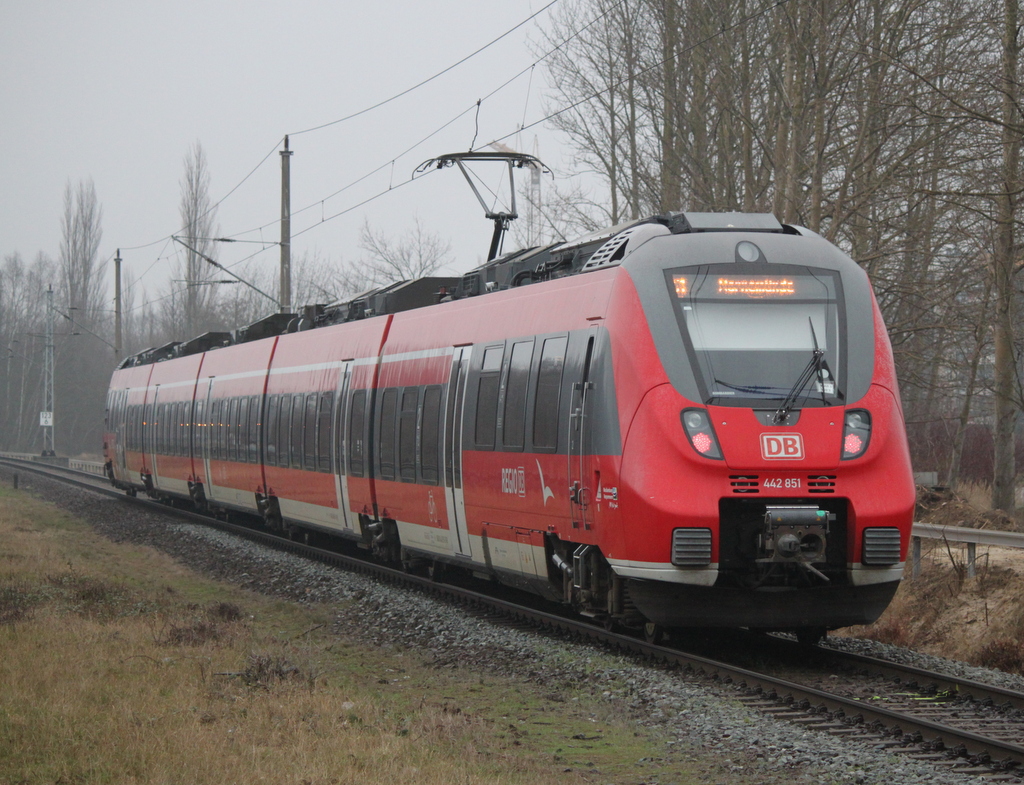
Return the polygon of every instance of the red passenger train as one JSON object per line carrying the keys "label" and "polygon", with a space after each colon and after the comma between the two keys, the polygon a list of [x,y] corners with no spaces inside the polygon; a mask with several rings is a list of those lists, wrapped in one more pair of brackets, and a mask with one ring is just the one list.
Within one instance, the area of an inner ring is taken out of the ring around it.
{"label": "red passenger train", "polygon": [[878,618],[902,576],[912,521],[914,490],[890,344],[865,273],[837,248],[808,230],[782,225],[770,215],[678,213],[627,224],[572,242],[510,254],[456,279],[420,279],[369,293],[339,307],[310,309],[305,318],[278,315],[233,334],[212,334],[128,358],[112,376],[104,452],[111,482],[132,494],[191,499],[199,508],[252,512],[274,528],[325,532],[359,541],[389,562],[461,568],[571,604],[582,614],[633,627],[723,626],[796,631],[805,636]]}

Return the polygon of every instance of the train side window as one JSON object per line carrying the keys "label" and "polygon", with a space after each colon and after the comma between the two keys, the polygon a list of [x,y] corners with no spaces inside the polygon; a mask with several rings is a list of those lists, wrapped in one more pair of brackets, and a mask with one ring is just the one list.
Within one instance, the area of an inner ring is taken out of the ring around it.
{"label": "train side window", "polygon": [[568,338],[564,336],[544,340],[537,382],[533,434],[533,446],[539,450],[553,451],[557,449],[558,423],[558,412],[562,375]]}
{"label": "train side window", "polygon": [[416,482],[416,432],[419,388],[406,388],[402,395],[399,419],[399,469],[400,477],[403,482]]}
{"label": "train side window", "polygon": [[205,400],[200,399],[194,402],[194,411],[191,441],[193,455],[200,458],[204,457],[203,436],[206,430],[204,418],[205,410]]}
{"label": "train side window", "polygon": [[182,409],[183,403],[179,401],[172,404],[170,408],[173,415],[170,426],[170,450],[173,455],[178,456],[182,455],[181,448],[182,414]]}
{"label": "train side window", "polygon": [[317,471],[328,473],[332,472],[331,459],[331,426],[333,414],[333,392],[320,393],[317,412],[316,453]]}
{"label": "train side window", "polygon": [[534,345],[532,340],[514,343],[510,359],[505,401],[502,439],[503,447],[508,450],[521,450],[524,446],[526,408],[528,385]]}
{"label": "train side window", "polygon": [[349,415],[348,444],[349,474],[354,477],[362,477],[364,473],[364,461],[365,453],[364,428],[367,391],[360,390],[352,394],[351,407]]}
{"label": "train side window", "polygon": [[218,416],[219,402],[215,399],[210,398],[208,409],[208,422],[206,440],[209,458],[213,460],[217,459],[217,444],[216,435],[218,432]]}
{"label": "train side window", "polygon": [[267,426],[264,431],[265,437],[265,461],[267,465],[276,465],[277,459],[277,446],[278,416],[280,400],[278,395],[270,395],[268,400],[266,420]]}
{"label": "train side window", "polygon": [[239,403],[239,409],[237,425],[237,452],[236,459],[243,463],[248,462],[249,458],[248,442],[249,440],[249,412],[250,402],[248,396],[243,396],[238,399]]}
{"label": "train side window", "polygon": [[168,453],[175,456],[179,455],[179,451],[178,447],[179,441],[180,419],[180,406],[179,402],[168,403],[168,443],[167,445]]}
{"label": "train side window", "polygon": [[181,445],[182,402],[176,402],[170,405],[172,416],[170,427],[170,443],[169,447],[172,454],[176,456],[181,456],[180,443]]}
{"label": "train side window", "polygon": [[316,471],[316,436],[317,414],[317,401],[318,397],[316,393],[310,393],[305,396],[304,427],[303,468],[308,471]]}
{"label": "train side window", "polygon": [[187,400],[182,403],[181,432],[181,455],[184,457],[189,457],[191,453],[192,415],[193,404],[191,400]]}
{"label": "train side window", "polygon": [[294,468],[303,468],[303,421],[305,397],[301,394],[294,394],[292,398],[290,444],[290,465]]}
{"label": "train side window", "polygon": [[181,407],[181,402],[171,403],[169,408],[171,415],[169,426],[169,450],[172,455],[180,456]]}
{"label": "train side window", "polygon": [[227,410],[226,459],[230,461],[237,461],[238,434],[239,410],[239,398],[230,398],[227,403]]}
{"label": "train side window", "polygon": [[226,398],[220,401],[219,413],[218,442],[218,451],[220,456],[220,460],[225,461],[230,460],[228,435],[229,431],[230,405],[230,400]]}
{"label": "train side window", "polygon": [[378,452],[380,464],[380,475],[382,479],[394,480],[396,475],[395,466],[395,437],[398,400],[398,389],[389,389],[384,391],[382,398],[378,444]]}
{"label": "train side window", "polygon": [[504,346],[493,346],[485,349],[477,393],[474,441],[478,449],[493,449],[495,445],[498,401],[500,386],[500,373]]}
{"label": "train side window", "polygon": [[249,414],[246,432],[247,440],[248,463],[259,464],[260,407],[262,396],[254,395],[249,397]]}
{"label": "train side window", "polygon": [[420,453],[421,475],[424,482],[430,484],[437,485],[439,481],[439,453],[440,419],[442,387],[438,386],[432,386],[425,389],[423,398],[421,431],[420,438]]}
{"label": "train side window", "polygon": [[220,399],[216,401],[216,420],[215,424],[216,446],[217,459],[222,461],[227,460],[226,443],[226,422],[228,413],[227,410],[228,399]]}
{"label": "train side window", "polygon": [[278,422],[277,441],[278,450],[277,461],[277,465],[281,467],[289,467],[290,433],[290,423],[292,399],[292,394],[282,394],[280,398],[279,418]]}

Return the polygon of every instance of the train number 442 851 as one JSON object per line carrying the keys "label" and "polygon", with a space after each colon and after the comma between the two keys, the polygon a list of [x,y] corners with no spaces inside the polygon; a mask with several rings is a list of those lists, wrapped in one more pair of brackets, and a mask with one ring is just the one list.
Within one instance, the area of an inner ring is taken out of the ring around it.
{"label": "train number 442 851", "polygon": [[777,478],[766,478],[763,482],[763,487],[771,489],[787,489],[791,490],[800,489],[802,486],[800,478]]}

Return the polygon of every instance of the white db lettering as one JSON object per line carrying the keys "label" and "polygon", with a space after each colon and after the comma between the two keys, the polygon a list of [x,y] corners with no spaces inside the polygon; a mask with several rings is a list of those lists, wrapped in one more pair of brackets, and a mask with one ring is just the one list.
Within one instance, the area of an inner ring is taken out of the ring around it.
{"label": "white db lettering", "polygon": [[802,460],[804,456],[803,442],[801,434],[784,434],[774,433],[761,435],[761,446],[762,458],[766,460]]}

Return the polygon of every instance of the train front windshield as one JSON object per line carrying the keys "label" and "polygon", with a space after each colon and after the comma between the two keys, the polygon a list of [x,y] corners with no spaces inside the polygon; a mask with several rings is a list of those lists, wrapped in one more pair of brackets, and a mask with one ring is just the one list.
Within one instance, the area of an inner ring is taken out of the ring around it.
{"label": "train front windshield", "polygon": [[843,402],[844,344],[844,314],[839,276],[832,271],[774,264],[767,275],[764,266],[730,264],[690,267],[667,271],[666,275],[680,330],[705,404],[752,407],[776,406],[789,399],[796,407],[837,405]]}

